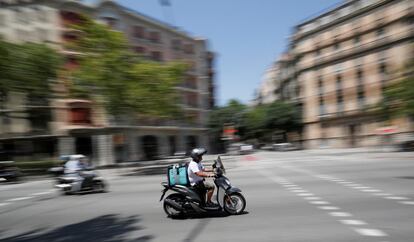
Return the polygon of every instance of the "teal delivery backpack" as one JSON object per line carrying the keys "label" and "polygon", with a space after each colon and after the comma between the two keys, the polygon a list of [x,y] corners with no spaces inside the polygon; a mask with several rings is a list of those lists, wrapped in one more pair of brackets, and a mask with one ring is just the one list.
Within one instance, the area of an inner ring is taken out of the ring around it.
{"label": "teal delivery backpack", "polygon": [[167,174],[168,176],[168,180],[169,186],[180,185],[188,186],[189,184],[188,176],[187,171],[187,165],[183,164],[177,164],[173,165],[170,165],[168,168]]}

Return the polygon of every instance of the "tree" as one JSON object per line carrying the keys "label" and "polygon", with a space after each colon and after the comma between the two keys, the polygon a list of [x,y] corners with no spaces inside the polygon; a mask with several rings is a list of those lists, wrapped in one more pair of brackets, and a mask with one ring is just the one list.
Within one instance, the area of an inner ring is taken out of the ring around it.
{"label": "tree", "polygon": [[395,82],[390,85],[386,87],[383,100],[380,104],[383,113],[388,120],[393,116],[403,116],[414,117],[414,60],[411,60],[405,67],[402,71],[403,78],[399,81]]}
{"label": "tree", "polygon": [[236,100],[233,99],[228,102],[226,106],[222,107],[217,107],[209,113],[209,118],[208,125],[210,133],[210,137],[212,140],[212,144],[216,150],[222,150],[224,147],[224,143],[222,139],[223,129],[225,124],[233,124],[234,128],[238,130],[237,134],[242,135],[245,129],[244,126],[244,117],[247,107],[243,104]]}
{"label": "tree", "polygon": [[[29,116],[30,121],[39,123],[45,118],[50,117],[50,110],[47,108],[49,104],[49,99],[52,93],[51,82],[57,76],[57,72],[60,67],[61,61],[60,55],[57,52],[43,44],[28,43],[20,44],[16,44],[0,41],[0,102],[1,104],[0,109],[4,109],[4,103],[12,92],[24,93],[26,97],[25,109]],[[2,114],[11,117],[10,113],[2,112]],[[18,116],[13,117],[18,119]]]}
{"label": "tree", "polygon": [[211,111],[209,115],[209,120],[208,125],[212,133],[214,133],[221,136],[225,124],[234,124],[235,128],[239,130],[243,129],[244,121],[243,122],[244,114],[248,108],[245,105],[234,99],[231,99],[226,106],[222,107],[218,107]]}
{"label": "tree", "polygon": [[73,80],[72,91],[73,95],[77,96],[94,98],[97,95],[103,97],[105,101],[104,104],[109,113],[116,117],[124,115],[130,116],[138,113],[142,116],[163,117],[176,117],[180,115],[179,101],[179,97],[175,88],[184,78],[186,65],[178,63],[161,64],[144,60],[136,55],[132,54],[125,37],[121,32],[114,31],[103,25],[86,18],[85,17],[81,24],[73,26],[81,32],[80,38],[68,47],[70,47],[83,54],[79,56],[80,60],[80,67],[72,74]]}
{"label": "tree", "polygon": [[230,100],[226,106],[215,109],[210,114],[209,127],[212,133],[218,139],[220,138],[223,131],[223,126],[227,123],[233,124],[238,131],[238,135],[244,140],[249,139],[257,139],[265,141],[271,141],[274,132],[280,132],[284,133],[300,129],[301,123],[301,112],[298,107],[290,103],[279,101],[274,102],[270,104],[264,104],[249,108],[235,100]]}
{"label": "tree", "polygon": [[272,130],[277,129],[286,131],[290,131],[296,129],[300,126],[301,122],[301,110],[296,106],[290,103],[280,101],[276,101],[272,103],[265,106],[266,113],[265,124],[266,128]]}

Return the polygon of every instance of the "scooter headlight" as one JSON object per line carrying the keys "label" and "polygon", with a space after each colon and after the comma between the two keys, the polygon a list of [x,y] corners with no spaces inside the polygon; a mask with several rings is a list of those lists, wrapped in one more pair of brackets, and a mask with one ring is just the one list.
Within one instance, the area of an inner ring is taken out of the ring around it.
{"label": "scooter headlight", "polygon": [[226,179],[224,180],[227,185],[230,186],[231,186],[230,180],[228,179]]}

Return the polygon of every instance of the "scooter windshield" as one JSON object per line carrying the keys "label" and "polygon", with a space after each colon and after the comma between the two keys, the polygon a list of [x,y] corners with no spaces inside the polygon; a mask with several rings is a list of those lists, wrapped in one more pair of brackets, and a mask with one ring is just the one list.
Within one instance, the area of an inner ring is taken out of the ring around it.
{"label": "scooter windshield", "polygon": [[217,161],[217,165],[216,166],[222,170],[223,174],[225,174],[225,169],[222,161],[220,156],[218,156]]}

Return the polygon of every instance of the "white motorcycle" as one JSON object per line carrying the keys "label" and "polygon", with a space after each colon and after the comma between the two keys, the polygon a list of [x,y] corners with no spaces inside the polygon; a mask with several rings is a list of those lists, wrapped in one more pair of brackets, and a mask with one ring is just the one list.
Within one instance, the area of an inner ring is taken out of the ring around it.
{"label": "white motorcycle", "polygon": [[61,190],[63,194],[71,194],[91,192],[107,192],[107,185],[103,178],[91,170],[81,171],[75,173],[65,174],[57,178],[57,181],[55,187]]}

